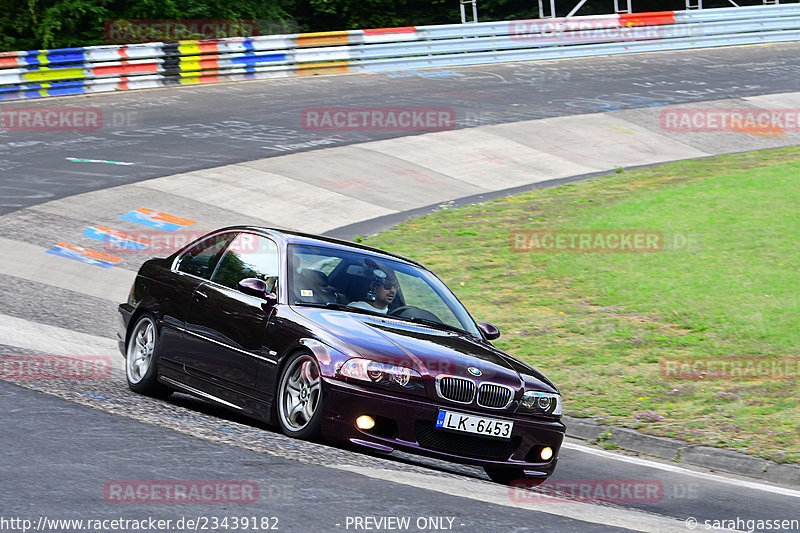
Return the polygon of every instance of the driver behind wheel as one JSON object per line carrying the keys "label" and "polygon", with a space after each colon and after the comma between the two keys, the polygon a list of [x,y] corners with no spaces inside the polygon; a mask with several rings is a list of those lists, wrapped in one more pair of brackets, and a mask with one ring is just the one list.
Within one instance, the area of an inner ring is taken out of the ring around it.
{"label": "driver behind wheel", "polygon": [[351,302],[349,306],[381,313],[388,313],[388,307],[392,302],[396,295],[398,286],[397,279],[381,270],[377,269],[372,271],[373,276],[369,283],[368,291],[364,301],[359,301]]}

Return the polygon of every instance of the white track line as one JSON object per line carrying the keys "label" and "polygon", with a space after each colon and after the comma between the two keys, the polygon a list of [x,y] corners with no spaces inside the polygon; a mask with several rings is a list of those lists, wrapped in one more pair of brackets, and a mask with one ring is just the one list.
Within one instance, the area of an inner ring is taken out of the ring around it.
{"label": "white track line", "polygon": [[[61,288],[110,301],[116,304],[125,300],[137,273],[118,266],[106,269],[45,253],[47,248],[16,240],[0,237],[0,248],[13,251],[0,256],[0,274],[16,277],[42,284]],[[79,233],[63,237],[68,241],[79,237]],[[59,238],[54,237],[53,244],[59,243]],[[102,243],[98,243],[102,251]]]}
{"label": "white track line", "polygon": [[0,314],[0,344],[11,346],[46,354],[68,357],[95,356],[102,355],[110,357],[113,368],[123,369],[123,359],[114,340],[30,321],[6,315]]}
{"label": "white track line", "polygon": [[733,485],[739,488],[743,487],[791,497],[800,498],[800,491],[792,489],[763,484],[736,478],[729,478],[719,475],[704,472],[700,472],[682,467],[659,462],[637,457],[622,455],[574,443],[564,442],[562,448],[570,449],[610,459],[661,470],[695,477],[707,480]]}
{"label": "white track line", "polygon": [[516,489],[478,480],[442,478],[441,476],[348,465],[330,465],[334,468],[363,475],[369,477],[483,502],[551,514],[575,520],[644,532],[663,533],[686,533],[687,529],[683,520],[635,510],[554,499],[537,494],[536,501],[526,501],[523,496],[519,502],[514,496]]}

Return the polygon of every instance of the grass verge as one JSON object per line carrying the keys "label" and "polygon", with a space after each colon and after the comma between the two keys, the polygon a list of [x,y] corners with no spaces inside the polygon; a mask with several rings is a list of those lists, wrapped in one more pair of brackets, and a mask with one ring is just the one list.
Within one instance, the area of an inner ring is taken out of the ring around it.
{"label": "grass verge", "polygon": [[[577,183],[524,193],[485,203],[445,210],[400,225],[364,242],[418,259],[433,270],[452,288],[476,319],[496,323],[504,335],[494,344],[539,368],[560,386],[568,414],[706,445],[726,448],[782,462],[800,462],[800,380],[798,362],[800,339],[800,148],[788,148],[670,163],[631,171],[619,172]],[[661,232],[664,247],[654,253],[563,253],[515,251],[513,233],[547,229],[555,234],[579,231],[634,229]]]}

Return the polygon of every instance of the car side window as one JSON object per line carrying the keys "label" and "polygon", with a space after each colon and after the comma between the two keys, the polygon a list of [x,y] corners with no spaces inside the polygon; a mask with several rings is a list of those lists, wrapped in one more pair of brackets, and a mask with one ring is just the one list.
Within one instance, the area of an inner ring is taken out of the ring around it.
{"label": "car side window", "polygon": [[179,271],[201,277],[205,279],[210,279],[222,255],[237,233],[222,233],[210,237],[202,241],[191,248],[180,258],[178,265]]}
{"label": "car side window", "polygon": [[232,243],[221,260],[211,280],[229,288],[236,289],[240,281],[247,278],[257,278],[267,282],[268,290],[274,293],[279,274],[279,260],[277,243],[268,238],[250,233],[240,233]]}

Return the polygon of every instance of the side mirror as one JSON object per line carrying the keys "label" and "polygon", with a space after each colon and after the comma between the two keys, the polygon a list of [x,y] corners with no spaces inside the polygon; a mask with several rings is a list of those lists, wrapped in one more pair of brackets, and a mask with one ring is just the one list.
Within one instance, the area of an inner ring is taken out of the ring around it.
{"label": "side mirror", "polygon": [[268,304],[274,304],[277,300],[275,293],[269,292],[269,288],[266,282],[257,278],[245,278],[239,282],[237,287],[240,292],[267,300]]}
{"label": "side mirror", "polygon": [[496,339],[500,337],[500,332],[498,328],[492,324],[487,322],[478,322],[477,325],[479,329],[483,334],[486,340],[492,340]]}

